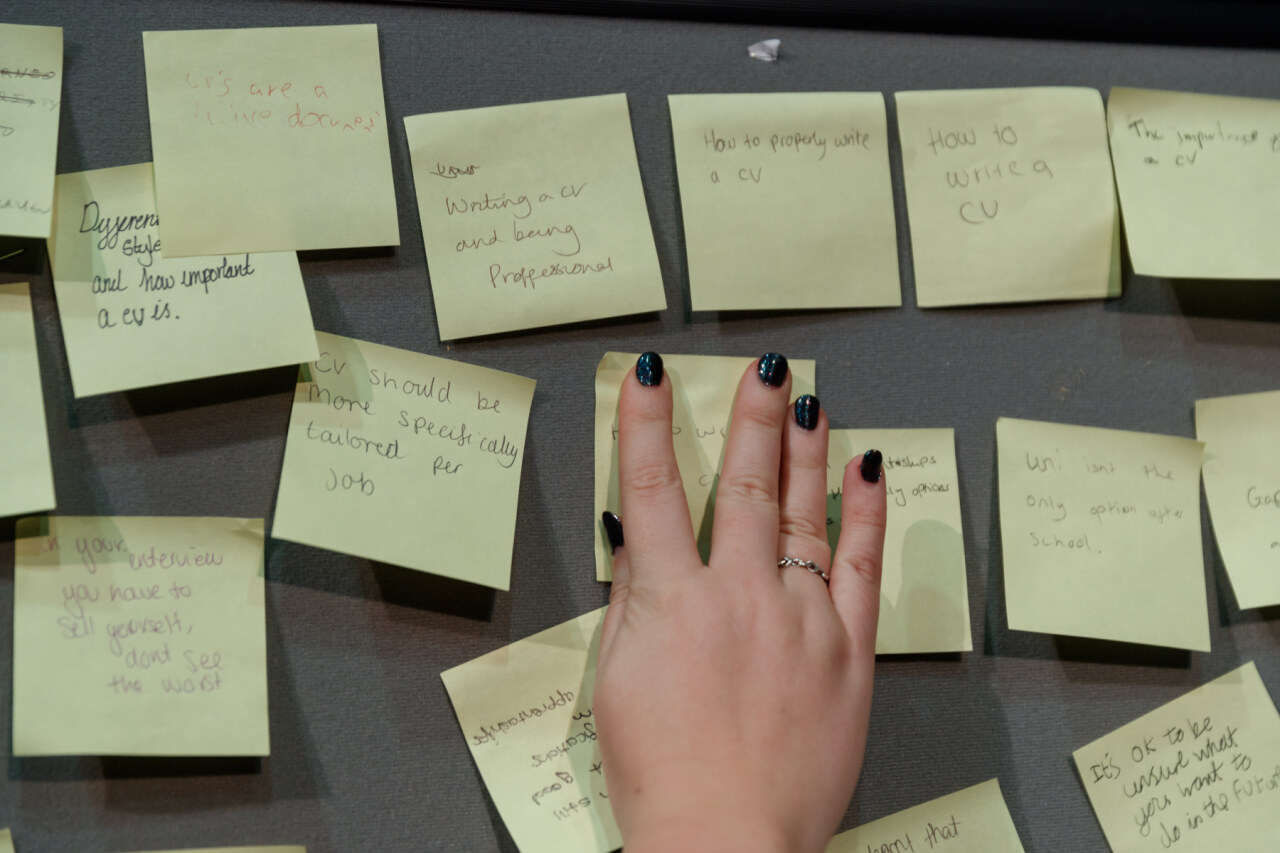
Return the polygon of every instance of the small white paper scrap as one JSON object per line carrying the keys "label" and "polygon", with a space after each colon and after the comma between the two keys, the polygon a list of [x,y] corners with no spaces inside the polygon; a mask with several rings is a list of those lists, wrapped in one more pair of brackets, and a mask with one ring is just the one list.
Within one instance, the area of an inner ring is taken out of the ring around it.
{"label": "small white paper scrap", "polygon": [[749,56],[754,59],[767,62],[777,62],[780,43],[780,39],[773,38],[761,41],[753,44],[748,47]]}

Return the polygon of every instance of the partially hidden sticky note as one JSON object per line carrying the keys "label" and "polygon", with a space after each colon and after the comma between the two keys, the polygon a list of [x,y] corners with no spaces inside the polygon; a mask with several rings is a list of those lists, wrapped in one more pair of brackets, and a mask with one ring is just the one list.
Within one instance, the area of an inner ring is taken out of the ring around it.
{"label": "partially hidden sticky note", "polygon": [[509,586],[513,541],[526,432],[535,382],[513,374],[324,333],[316,333],[320,358],[301,368],[290,421],[271,536],[506,590]]}
{"label": "partially hidden sticky note", "polygon": [[261,519],[150,517],[54,517],[20,520],[15,548],[13,707],[13,751],[14,755],[263,756],[269,754],[262,523]]}
{"label": "partially hidden sticky note", "polygon": [[0,455],[0,518],[26,513],[51,510],[56,506],[48,436],[29,284],[0,284],[0,434],[0,445],[5,449]]}
{"label": "partially hidden sticky note", "polygon": [[826,849],[826,853],[910,853],[916,851],[938,850],[947,853],[1023,853],[1023,848],[1004,799],[997,778],[987,781],[877,820],[835,836]]}
{"label": "partially hidden sticky note", "polygon": [[1280,456],[1276,452],[1280,426],[1280,391],[1198,400],[1195,407],[1197,438],[1206,444],[1202,477],[1217,544],[1239,606],[1249,608],[1280,604]]}
{"label": "partially hidden sticky note", "polygon": [[997,422],[999,501],[1008,623],[1012,629],[1207,651],[1210,643],[1200,529],[1199,476],[1204,445],[1188,438],[1003,418]]}
{"label": "partially hidden sticky note", "polygon": [[0,831],[0,853],[14,853],[14,848],[10,829],[4,829]]}
{"label": "partially hidden sticky note", "polygon": [[[740,379],[755,359],[714,356],[663,355],[665,375],[670,377],[673,390],[673,442],[694,530],[704,560],[709,556],[714,492],[732,408]],[[597,367],[595,382],[595,473],[596,565],[597,581],[611,580],[611,550],[599,520],[603,510],[618,512],[617,410],[619,391],[624,377],[634,369],[638,354],[607,352]],[[792,397],[815,393],[816,364],[813,360],[789,359],[789,367],[793,380]]]}
{"label": "partially hidden sticky note", "polygon": [[497,810],[521,853],[608,853],[621,847],[622,839],[609,806],[592,705],[603,609],[591,612],[441,673],[468,747]]}
{"label": "partially hidden sticky note", "polygon": [[673,95],[669,99],[693,310],[723,310],[899,306],[901,297],[884,99],[880,93],[819,92],[801,93]]}
{"label": "partially hidden sticky note", "polygon": [[296,255],[292,252],[175,258],[164,256],[150,163],[58,176],[54,233],[49,244],[56,294],[73,387],[77,397],[297,363],[317,357],[311,314]]}
{"label": "partially hidden sticky note", "polygon": [[839,539],[844,468],[849,461],[873,448],[882,451],[888,500],[876,654],[930,653],[972,650],[965,560],[953,429],[845,429],[831,431],[828,461],[827,532],[833,551]]}
{"label": "partially hidden sticky note", "polygon": [[143,32],[152,147],[156,173],[156,196],[166,257],[399,245],[399,231],[376,25],[365,25]]}
{"label": "partially hidden sticky note", "polygon": [[1119,296],[1120,290],[1117,211],[1101,96],[1094,88],[1033,88],[900,92],[896,95],[917,302],[920,307]]}
{"label": "partially hidden sticky note", "polygon": [[1280,101],[1115,87],[1109,93],[1107,115],[1116,183],[1123,213],[1125,237],[1135,273],[1152,276],[1227,279],[1280,279],[1280,242],[1274,238],[1280,226],[1280,204],[1273,189],[1280,180]]}
{"label": "partially hidden sticky note", "polygon": [[1076,768],[1113,853],[1160,853],[1171,850],[1199,853],[1226,851],[1270,851],[1276,849],[1277,809],[1280,805],[1280,718],[1254,663],[1249,662],[1075,751]]}
{"label": "partially hidden sticky note", "polygon": [[0,23],[0,235],[46,239],[50,233],[57,151],[63,69],[63,31],[58,27],[17,25]]}
{"label": "partially hidden sticky note", "polygon": [[186,848],[164,851],[147,851],[143,853],[306,853],[305,847],[301,846],[252,846],[248,847],[228,847],[192,849]]}
{"label": "partially hidden sticky note", "polygon": [[661,310],[666,300],[636,156],[626,96],[619,94],[545,102],[509,105],[412,116],[405,121],[440,339],[447,340]]}

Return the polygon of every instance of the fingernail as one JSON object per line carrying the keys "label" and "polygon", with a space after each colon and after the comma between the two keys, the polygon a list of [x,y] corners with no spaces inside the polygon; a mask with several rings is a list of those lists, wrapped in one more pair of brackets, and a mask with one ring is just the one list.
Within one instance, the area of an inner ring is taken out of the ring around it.
{"label": "fingernail", "polygon": [[860,465],[860,473],[865,482],[872,483],[876,483],[881,479],[882,473],[882,455],[880,451],[876,450],[868,450],[864,455]]}
{"label": "fingernail", "polygon": [[611,549],[611,554],[624,545],[624,539],[622,525],[620,519],[613,513],[607,510],[602,513],[602,521]]}
{"label": "fingernail", "polygon": [[660,385],[664,374],[662,358],[658,353],[650,351],[643,354],[638,358],[636,365],[636,376],[642,385],[650,387]]}
{"label": "fingernail", "polygon": [[775,353],[767,353],[759,359],[758,374],[762,382],[771,387],[779,387],[784,383],[788,370],[787,359],[782,355]]}
{"label": "fingernail", "polygon": [[820,411],[820,404],[818,398],[813,395],[805,394],[797,398],[794,405],[794,417],[797,424],[805,430],[814,430],[818,424]]}

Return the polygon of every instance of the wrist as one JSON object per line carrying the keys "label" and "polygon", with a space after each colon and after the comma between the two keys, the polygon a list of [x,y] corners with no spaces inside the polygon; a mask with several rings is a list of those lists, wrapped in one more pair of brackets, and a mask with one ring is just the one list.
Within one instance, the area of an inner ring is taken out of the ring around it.
{"label": "wrist", "polygon": [[737,819],[727,816],[702,815],[682,822],[663,821],[657,824],[651,823],[638,827],[624,836],[624,853],[731,853],[800,853],[800,848],[786,837],[785,832],[766,821],[755,819]]}

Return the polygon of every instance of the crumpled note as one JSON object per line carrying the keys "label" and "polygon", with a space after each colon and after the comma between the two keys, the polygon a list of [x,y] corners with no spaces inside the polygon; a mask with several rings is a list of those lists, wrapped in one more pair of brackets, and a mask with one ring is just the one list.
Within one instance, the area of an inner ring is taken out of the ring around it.
{"label": "crumpled note", "polygon": [[780,39],[773,38],[763,40],[753,44],[748,47],[748,53],[751,58],[766,62],[777,62],[780,43]]}

